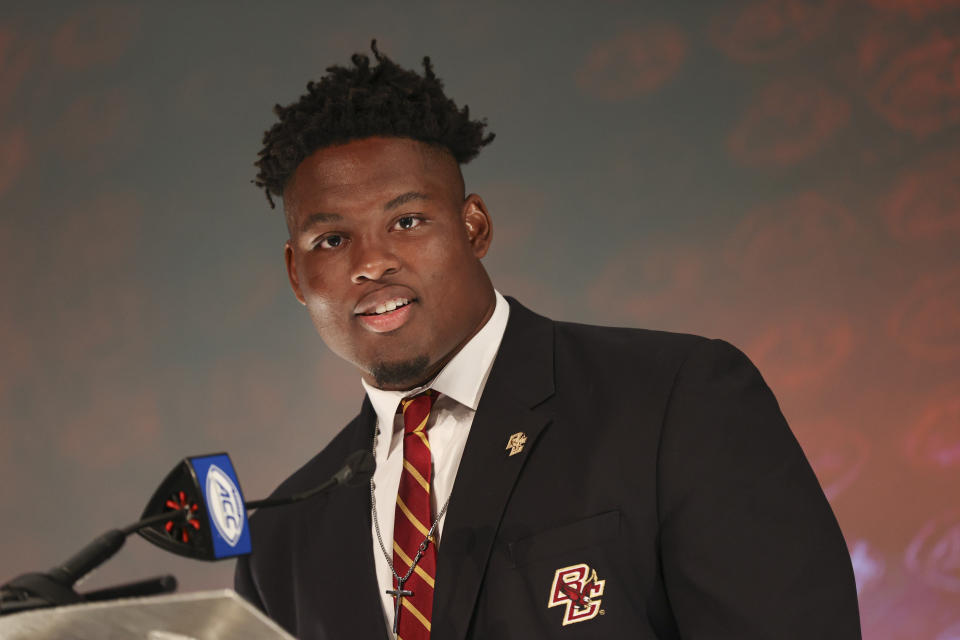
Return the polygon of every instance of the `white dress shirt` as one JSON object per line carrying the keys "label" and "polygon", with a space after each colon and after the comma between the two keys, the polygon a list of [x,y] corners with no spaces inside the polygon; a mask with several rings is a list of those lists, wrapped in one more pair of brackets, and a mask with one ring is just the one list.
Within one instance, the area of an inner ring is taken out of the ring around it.
{"label": "white dress shirt", "polygon": [[[434,517],[450,497],[462,455],[478,404],[504,334],[509,313],[509,305],[500,293],[495,291],[495,309],[486,324],[480,329],[430,382],[416,389],[404,391],[387,391],[376,388],[361,380],[376,414],[380,431],[375,452],[377,466],[373,478],[377,514],[383,543],[392,560],[393,530],[397,494],[402,469],[404,428],[402,414],[397,412],[400,400],[430,388],[440,394],[433,406],[427,426],[432,461],[431,508]],[[394,609],[393,597],[384,592],[394,588],[394,577],[377,540],[377,531],[372,529],[373,549],[378,587],[388,629],[392,630]],[[446,514],[439,522],[436,533],[437,545],[442,541],[440,537]],[[386,430],[382,425],[392,425]]]}

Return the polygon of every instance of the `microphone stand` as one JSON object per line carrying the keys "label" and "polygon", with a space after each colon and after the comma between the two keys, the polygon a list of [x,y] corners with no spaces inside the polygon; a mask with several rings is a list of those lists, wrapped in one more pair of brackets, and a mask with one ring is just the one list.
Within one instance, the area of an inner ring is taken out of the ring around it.
{"label": "microphone stand", "polygon": [[[150,595],[173,592],[177,585],[176,579],[169,575],[81,594],[73,588],[76,582],[117,553],[129,535],[164,522],[184,523],[197,518],[188,504],[140,520],[122,528],[108,531],[94,540],[69,559],[45,573],[37,572],[23,574],[0,586],[0,616],[33,609],[99,600]],[[298,502],[325,492],[339,485],[359,485],[369,481],[377,464],[369,451],[360,450],[349,455],[343,467],[326,482],[316,487],[290,496],[270,498],[246,502],[245,508],[249,510],[274,507]],[[172,548],[173,553],[184,554]]]}
{"label": "microphone stand", "polygon": [[108,531],[94,540],[66,561],[45,573],[37,572],[22,574],[0,587],[0,616],[32,609],[114,598],[150,595],[175,591],[177,585],[175,577],[168,575],[95,591],[81,595],[75,591],[74,585],[81,578],[116,554],[131,534],[158,523],[172,520],[176,522],[189,520],[192,515],[187,507],[179,510],[166,512],[140,520],[125,527]]}

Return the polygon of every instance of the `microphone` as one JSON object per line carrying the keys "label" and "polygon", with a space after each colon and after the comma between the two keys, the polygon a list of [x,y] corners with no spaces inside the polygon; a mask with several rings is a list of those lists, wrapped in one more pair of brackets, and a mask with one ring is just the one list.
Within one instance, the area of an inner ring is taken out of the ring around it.
{"label": "microphone", "polygon": [[247,509],[253,509],[285,505],[300,501],[324,492],[337,485],[356,486],[367,483],[372,477],[376,467],[376,462],[371,452],[364,450],[358,450],[348,456],[343,467],[326,482],[314,488],[291,496],[251,501],[247,503]]}
{"label": "microphone", "polygon": [[[375,459],[369,451],[359,449],[348,456],[343,466],[326,483],[295,495],[244,502],[232,464],[225,453],[187,458],[171,471],[148,503],[143,513],[144,518],[157,517],[158,521],[139,529],[138,533],[150,542],[175,554],[211,561],[249,554],[251,546],[245,513],[249,510],[280,506],[301,501],[328,491],[340,485],[352,486],[368,482],[376,467]],[[182,512],[187,515],[180,521],[172,516]]]}
{"label": "microphone", "polygon": [[[172,576],[162,576],[134,583],[88,593],[83,595],[78,594],[73,587],[78,580],[113,556],[123,545],[127,536],[139,528],[153,523],[158,519],[154,517],[133,524],[121,529],[114,529],[106,532],[87,545],[68,560],[45,573],[35,572],[23,574],[0,586],[0,615],[40,608],[88,601],[171,592],[176,589],[176,579]],[[171,516],[178,520],[186,518],[186,512],[179,512]],[[168,514],[164,514],[165,520],[172,517]]]}
{"label": "microphone", "polygon": [[367,450],[358,450],[348,456],[343,467],[334,476],[340,484],[344,484],[347,486],[359,486],[368,483],[374,474],[376,467],[376,462],[372,453]]}
{"label": "microphone", "polygon": [[136,532],[150,542],[178,555],[211,561],[250,554],[251,543],[246,514],[247,509],[268,508],[298,502],[328,491],[337,486],[356,486],[370,481],[376,467],[375,459],[369,451],[359,450],[348,456],[343,467],[324,483],[311,489],[289,496],[252,501],[245,504],[233,466],[227,454],[222,453],[185,458],[169,473],[148,502],[140,520],[123,528],[107,531],[66,561],[45,573],[26,573],[0,586],[0,615],[41,607],[124,596],[173,591],[177,583],[171,575],[82,595],[72,589],[75,583],[115,554],[124,544],[127,536]]}

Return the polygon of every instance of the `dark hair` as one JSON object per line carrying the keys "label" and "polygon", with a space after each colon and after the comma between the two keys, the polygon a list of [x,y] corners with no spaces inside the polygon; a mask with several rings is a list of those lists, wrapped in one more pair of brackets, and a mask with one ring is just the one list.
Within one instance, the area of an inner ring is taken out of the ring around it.
{"label": "dark hair", "polygon": [[371,67],[369,57],[359,53],[352,56],[353,67],[331,66],[319,82],[308,82],[306,94],[287,106],[275,105],[274,112],[280,120],[264,133],[261,150],[255,165],[259,171],[253,183],[264,190],[269,203],[274,207],[273,194],[280,197],[289,178],[304,159],[318,149],[372,136],[385,136],[409,138],[445,148],[461,164],[471,160],[495,138],[493,133],[484,134],[486,119],[471,120],[468,105],[461,109],[443,93],[443,83],[434,73],[429,57],[423,57],[424,76],[399,66],[378,50],[374,39],[370,45],[378,64]]}

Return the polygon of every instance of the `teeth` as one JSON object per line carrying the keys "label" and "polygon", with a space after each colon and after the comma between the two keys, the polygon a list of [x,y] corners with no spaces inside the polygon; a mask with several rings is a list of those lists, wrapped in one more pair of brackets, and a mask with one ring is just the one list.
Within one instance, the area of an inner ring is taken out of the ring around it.
{"label": "teeth", "polygon": [[405,298],[397,298],[388,301],[383,304],[377,306],[375,310],[375,314],[381,314],[392,311],[409,304],[409,300]]}

